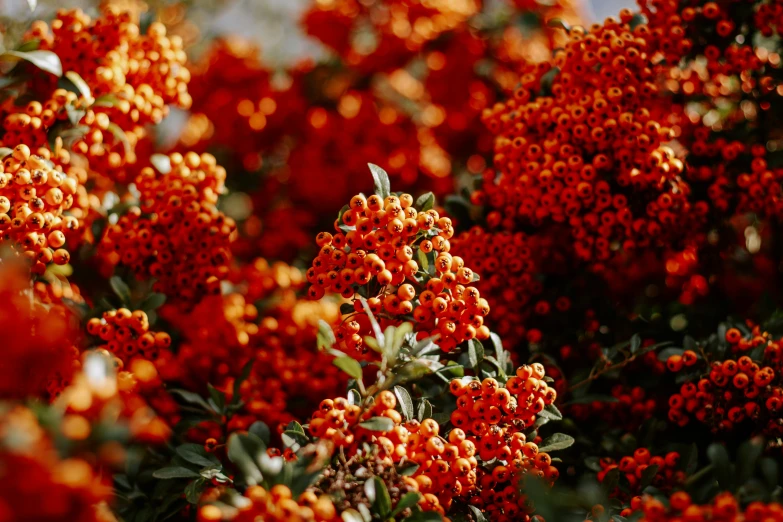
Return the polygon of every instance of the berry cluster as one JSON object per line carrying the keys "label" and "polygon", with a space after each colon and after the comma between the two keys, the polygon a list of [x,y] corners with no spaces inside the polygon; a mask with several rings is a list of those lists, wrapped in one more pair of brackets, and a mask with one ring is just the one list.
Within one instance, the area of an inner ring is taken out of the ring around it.
{"label": "berry cluster", "polygon": [[[444,352],[452,351],[465,340],[489,338],[489,331],[482,321],[489,312],[489,306],[473,285],[474,273],[459,256],[451,256],[449,240],[454,234],[451,220],[434,210],[417,211],[409,194],[382,198],[376,195],[366,198],[362,194],[352,197],[349,207],[335,223],[336,234],[322,232],[316,238],[320,251],[306,275],[311,285],[307,294],[314,299],[320,299],[328,289],[352,299],[357,293],[366,298],[369,309],[385,324],[392,324],[412,315],[416,323],[416,331],[425,336],[439,336],[438,344]],[[335,332],[340,347],[353,354],[366,357],[369,351],[361,335],[370,333],[370,321],[364,310],[362,301],[357,299],[354,303],[355,313],[346,316]],[[430,258],[424,276],[420,278],[420,263]],[[343,226],[351,229],[344,232]]]}
{"label": "berry cluster", "polygon": [[281,484],[271,487],[268,491],[261,486],[251,486],[245,491],[244,496],[248,501],[242,503],[240,508],[226,512],[216,505],[212,504],[204,505],[198,510],[197,522],[218,522],[222,521],[243,522],[252,522],[256,520],[262,520],[272,522],[286,522],[292,520],[304,522],[335,522],[339,519],[331,499],[327,496],[316,497],[312,492],[305,492],[298,499],[294,499],[290,487]]}
{"label": "berry cluster", "polygon": [[105,349],[126,364],[137,356],[150,360],[156,359],[159,351],[171,347],[171,338],[167,332],[151,332],[147,314],[141,310],[131,311],[126,308],[119,309],[105,312],[101,318],[94,318],[89,320],[86,327],[87,333],[95,337],[99,337],[105,344],[100,345],[99,348]]}
{"label": "berry cluster", "polygon": [[629,515],[634,512],[641,512],[642,516],[639,520],[645,522],[684,522],[694,520],[708,520],[716,522],[734,522],[740,520],[749,521],[770,521],[783,519],[783,506],[775,502],[768,503],[758,502],[752,502],[743,508],[738,500],[733,494],[726,492],[718,494],[711,503],[704,505],[695,504],[686,492],[675,492],[669,498],[669,508],[660,500],[650,497],[641,497],[633,503]]}
{"label": "berry cluster", "polygon": [[209,153],[200,155],[191,152],[184,155],[175,152],[169,156],[172,171],[163,174],[150,167],[145,167],[136,179],[136,186],[140,193],[140,208],[133,208],[120,218],[116,225],[108,226],[99,246],[107,255],[109,262],[129,266],[139,278],[156,277],[156,289],[181,302],[197,300],[207,294],[219,292],[219,282],[227,276],[230,256],[229,243],[235,230],[235,222],[216,209],[218,195],[222,192],[226,173]]}
{"label": "berry cluster", "polygon": [[[631,495],[637,495],[641,492],[643,475],[646,469],[652,466],[656,466],[656,471],[649,483],[661,491],[668,491],[684,483],[685,479],[685,472],[677,470],[681,455],[677,452],[670,452],[663,456],[652,456],[650,450],[646,448],[639,448],[630,456],[622,457],[619,461],[609,458],[600,459],[599,464],[601,468],[597,475],[599,482],[604,482],[607,474],[616,469],[625,476],[628,483]],[[625,492],[618,487],[611,493],[613,497],[626,496]],[[649,484],[644,484],[645,488]]]}

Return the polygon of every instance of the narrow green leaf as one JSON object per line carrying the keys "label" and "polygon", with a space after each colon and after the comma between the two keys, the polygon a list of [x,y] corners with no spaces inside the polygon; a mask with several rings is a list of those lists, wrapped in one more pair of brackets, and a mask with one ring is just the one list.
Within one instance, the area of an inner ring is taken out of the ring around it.
{"label": "narrow green leaf", "polygon": [[400,386],[395,386],[394,391],[401,409],[402,414],[406,420],[410,420],[414,418],[414,409],[413,402],[408,391],[404,388]]}
{"label": "narrow green leaf", "polygon": [[199,502],[205,481],[202,477],[189,483],[185,489],[185,493],[186,499],[190,504],[196,504]]}
{"label": "narrow green leaf", "polygon": [[714,467],[716,478],[721,488],[725,490],[731,490],[733,472],[728,453],[725,447],[722,444],[714,443],[707,448],[707,456]]}
{"label": "narrow green leaf", "polygon": [[157,292],[153,292],[145,299],[140,308],[146,312],[148,312],[155,310],[161,307],[166,301],[166,295],[162,293]]}
{"label": "narrow green leaf", "polygon": [[565,449],[573,445],[576,439],[568,435],[560,433],[556,433],[551,436],[543,440],[539,446],[539,452],[550,452]]}
{"label": "narrow green leaf", "polygon": [[281,439],[286,448],[290,448],[294,451],[298,451],[300,448],[305,446],[309,442],[305,434],[292,430],[285,430],[281,435]]}
{"label": "narrow green leaf", "polygon": [[368,164],[374,181],[375,194],[384,199],[391,195],[391,190],[389,178],[387,172],[380,167],[374,164]]}
{"label": "narrow green leaf", "polygon": [[659,465],[651,465],[646,467],[642,473],[640,481],[640,491],[642,491],[651,484],[659,469]]}
{"label": "narrow green leaf", "polygon": [[417,413],[417,419],[422,422],[424,419],[432,417],[432,406],[427,399],[422,399],[419,405]]}
{"label": "narrow green leaf", "polygon": [[317,343],[318,350],[328,350],[332,348],[336,342],[333,330],[327,322],[323,320],[318,320]]}
{"label": "narrow green leaf", "polygon": [[68,80],[71,82],[77,91],[77,92],[88,104],[92,104],[94,100],[93,99],[89,85],[86,82],[77,72],[73,71],[67,71],[64,76]]}
{"label": "narrow green leaf", "polygon": [[358,424],[363,428],[371,431],[386,432],[392,430],[394,427],[394,422],[390,418],[384,417],[376,417],[371,418],[365,421]]}
{"label": "narrow green leaf", "polygon": [[200,406],[204,409],[208,411],[214,411],[211,407],[199,394],[185,390],[179,389],[171,389],[170,393],[177,395],[183,398],[186,402]]}
{"label": "narrow green leaf", "polygon": [[207,453],[203,446],[195,443],[187,443],[181,445],[176,448],[176,453],[187,462],[203,467],[210,466],[219,465],[220,461],[214,455]]}
{"label": "narrow green leaf", "polygon": [[245,481],[249,485],[257,485],[263,480],[263,476],[259,467],[258,463],[261,457],[266,454],[266,448],[263,442],[253,435],[242,435],[235,432],[229,436],[227,447],[227,455],[230,461],[235,464],[242,473]]}
{"label": "narrow green leaf", "polygon": [[370,500],[374,510],[381,518],[383,520],[387,519],[391,513],[391,499],[385,484],[379,477],[376,476],[365,482],[365,492]]}
{"label": "narrow green leaf", "polygon": [[471,368],[476,369],[480,365],[484,358],[484,350],[483,346],[479,341],[475,339],[468,340],[468,355]]}
{"label": "narrow green leaf", "polygon": [[348,356],[341,356],[333,360],[333,364],[342,370],[351,377],[359,381],[362,377],[362,369],[360,363],[354,359]]}
{"label": "narrow green leaf", "polygon": [[550,420],[562,420],[563,418],[562,414],[554,404],[550,404],[545,406],[544,410],[541,411],[538,415],[539,418],[544,418]]}
{"label": "narrow green leaf", "polygon": [[214,402],[216,412],[222,414],[225,412],[226,396],[222,391],[218,390],[208,383],[207,385],[211,400],[213,404]]}
{"label": "narrow green leaf", "polygon": [[130,289],[120,276],[112,276],[109,282],[111,287],[114,292],[120,299],[123,304],[129,304],[131,299]]}
{"label": "narrow green leaf", "polygon": [[639,350],[641,347],[641,342],[642,344],[641,338],[638,334],[634,334],[631,339],[630,342],[630,350],[631,354],[636,354]]}
{"label": "narrow green leaf", "polygon": [[261,440],[267,445],[271,444],[270,443],[271,437],[271,431],[269,427],[264,422],[260,421],[256,421],[249,427],[248,432],[256,436]]}
{"label": "narrow green leaf", "polygon": [[199,473],[184,467],[164,467],[153,472],[153,477],[160,479],[192,478],[196,478],[200,476]]}

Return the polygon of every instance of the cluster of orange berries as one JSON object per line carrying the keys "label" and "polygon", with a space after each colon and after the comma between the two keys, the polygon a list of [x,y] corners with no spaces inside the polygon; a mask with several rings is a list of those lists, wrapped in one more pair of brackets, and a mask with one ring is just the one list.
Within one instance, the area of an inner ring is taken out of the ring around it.
{"label": "cluster of orange berries", "polygon": [[[371,2],[359,2],[355,0],[335,0],[315,3],[305,14],[302,22],[309,33],[334,50],[351,66],[366,70],[385,69],[405,63],[427,43],[434,40],[444,33],[454,30],[479,11],[480,3],[476,0],[429,0],[422,2],[412,2],[408,0],[375,0]],[[370,23],[375,42],[358,37],[357,31],[364,22]]]}
{"label": "cluster of orange berries", "polygon": [[[168,114],[170,105],[186,108],[190,107],[191,99],[187,89],[191,74],[185,66],[187,59],[180,37],[166,37],[166,28],[160,23],[152,23],[143,35],[130,13],[111,6],[104,6],[99,18],[93,19],[80,10],[60,10],[51,25],[36,20],[26,35],[27,42],[38,41],[40,50],[50,50],[58,55],[64,70],[78,73],[89,87],[94,99],[75,99],[73,95],[64,96],[56,90],[52,96],[47,89],[53,84],[53,77],[46,80],[42,96],[50,98],[43,106],[43,112],[20,114],[17,118],[27,117],[27,126],[34,130],[46,131],[52,126],[49,121],[68,119],[66,106],[87,110],[77,123],[87,129],[71,143],[73,150],[88,157],[93,171],[121,182],[128,182],[133,178],[127,167],[137,162],[136,144],[149,137],[145,125],[158,123]],[[44,122],[36,125],[35,118]]]}
{"label": "cluster of orange berries", "polygon": [[132,359],[137,356],[150,360],[156,359],[159,351],[171,347],[171,338],[167,332],[151,332],[148,316],[143,310],[137,310],[132,312],[126,308],[104,312],[101,318],[93,318],[88,321],[86,328],[88,334],[101,339],[105,344],[100,345],[99,348],[105,349],[126,364]]}
{"label": "cluster of orange berries", "polygon": [[222,192],[226,171],[216,164],[214,156],[205,153],[201,155],[191,152],[184,155],[173,153],[168,156],[172,170],[164,175],[151,167],[145,167],[136,179],[136,186],[140,193],[140,207],[133,207],[113,225],[108,226],[99,246],[112,264],[119,263],[131,267],[139,278],[156,278],[155,289],[179,301],[197,301],[205,295],[219,292],[220,281],[228,276],[230,253],[229,244],[236,228],[234,222],[216,208],[218,196]]}
{"label": "cluster of orange berries", "polygon": [[[451,352],[464,340],[489,338],[489,331],[482,321],[489,312],[489,305],[472,285],[474,274],[459,256],[451,256],[449,240],[454,232],[451,220],[434,210],[417,211],[409,194],[382,198],[376,195],[367,198],[360,194],[351,199],[349,207],[335,223],[336,234],[321,232],[316,238],[320,251],[305,275],[311,284],[307,294],[313,299],[320,299],[328,289],[350,299],[363,287],[369,289],[368,307],[384,323],[394,323],[410,315],[417,322],[416,331],[423,335],[439,336],[438,344],[444,352]],[[339,347],[353,354],[366,355],[369,351],[360,334],[369,334],[370,323],[360,300],[354,300],[355,314],[348,315],[335,332]],[[426,273],[426,284],[416,278],[420,275],[420,259],[433,256],[432,270]],[[343,233],[342,226],[352,228]]]}
{"label": "cluster of orange berries", "polygon": [[261,486],[251,486],[244,493],[245,502],[241,503],[237,509],[223,510],[216,504],[208,504],[201,507],[196,518],[197,522],[219,522],[223,521],[240,522],[252,522],[258,520],[273,522],[333,522],[341,520],[338,516],[332,500],[326,495],[318,496],[309,491],[305,491],[298,499],[293,498],[293,494],[287,485],[278,484],[267,490]]}
{"label": "cluster of orange berries", "polygon": [[62,265],[69,262],[71,254],[64,248],[68,236],[79,230],[80,221],[67,213],[74,203],[81,180],[73,175],[53,167],[46,157],[32,154],[27,145],[17,145],[13,152],[4,158],[0,167],[0,234],[3,240],[13,242],[33,263],[33,272],[41,274],[50,262]]}
{"label": "cluster of orange berries", "polygon": [[[662,491],[668,491],[684,483],[686,478],[684,471],[677,470],[681,455],[677,452],[670,452],[663,456],[652,456],[650,451],[646,448],[638,448],[632,456],[622,457],[618,462],[610,458],[600,459],[599,464],[601,468],[597,475],[599,482],[604,482],[606,475],[614,469],[618,469],[620,473],[623,473],[629,484],[631,494],[637,494],[641,491],[642,477],[646,469],[651,466],[657,466],[657,470],[650,484]],[[612,496],[616,497],[624,493],[618,488],[613,492],[611,492]]]}
{"label": "cluster of orange berries", "polygon": [[643,516],[637,520],[644,522],[684,522],[708,520],[714,522],[734,522],[742,520],[748,522],[762,522],[783,520],[783,505],[776,502],[766,503],[758,501],[752,502],[745,507],[741,507],[739,500],[732,494],[728,492],[718,494],[710,504],[703,505],[695,504],[687,493],[680,491],[670,495],[668,508],[661,500],[647,496],[634,498],[629,509],[623,511],[623,516],[628,516],[635,512],[641,512]]}
{"label": "cluster of orange berries", "polygon": [[[501,174],[496,180],[493,171],[485,173],[483,189],[476,197],[494,210],[487,217],[488,225],[514,230],[519,220],[536,225],[550,222],[567,224],[571,232],[575,252],[579,259],[601,266],[618,249],[625,251],[665,244],[667,239],[683,232],[692,215],[706,212],[706,208],[693,208],[689,199],[690,189],[681,177],[684,165],[665,144],[671,132],[644,104],[659,92],[650,64],[652,51],[644,37],[645,26],[630,30],[627,15],[619,22],[610,19],[586,33],[578,28],[569,31],[570,40],[565,49],[557,51],[552,62],[529,67],[512,99],[485,111],[484,121],[496,135],[494,164]],[[535,94],[547,81],[552,94],[540,96]]]}
{"label": "cluster of orange berries", "polygon": [[[439,435],[440,427],[433,419],[403,421],[401,414],[396,411],[397,400],[394,393],[385,390],[379,393],[371,407],[365,409],[342,398],[323,400],[310,422],[309,430],[314,437],[329,440],[351,457],[361,449],[363,443],[374,443],[378,448],[380,461],[388,464],[411,461],[419,465],[413,477],[422,496],[419,505],[427,511],[437,511],[443,514],[455,497],[465,496],[477,486],[477,473],[476,446],[461,429],[452,429],[447,439]],[[360,422],[367,421],[375,417],[384,417],[392,420],[394,425],[391,430],[383,431],[362,426]]]}
{"label": "cluster of orange berries", "polygon": [[[709,364],[709,374],[695,382],[687,382],[682,385],[679,393],[672,395],[669,400],[669,420],[681,426],[688,424],[692,417],[709,426],[715,431],[726,431],[749,418],[760,431],[770,434],[783,433],[779,412],[783,406],[783,388],[779,384],[781,352],[779,341],[775,341],[755,327],[753,337],[744,340],[742,333],[736,328],[729,329],[726,334],[726,340],[735,352],[742,352],[756,346],[765,347],[763,362],[758,363],[746,355],[733,359],[728,358],[722,361],[714,361]],[[695,352],[687,350],[681,355],[673,355],[666,361],[669,371],[678,372],[684,367],[694,366],[699,360]]]}
{"label": "cluster of orange berries", "polygon": [[452,425],[466,432],[466,440],[472,443],[480,460],[485,463],[496,459],[502,463],[492,469],[479,468],[477,490],[468,496],[470,503],[505,520],[513,520],[527,511],[526,498],[520,495],[520,486],[528,475],[535,476],[552,483],[559,477],[559,471],[552,464],[551,458],[547,453],[539,452],[537,444],[527,440],[524,431],[534,425],[537,415],[554,402],[558,394],[543,379],[545,375],[544,367],[538,363],[519,367],[515,375],[508,380],[504,389],[495,379],[487,378],[482,381],[474,380],[464,384],[460,379],[451,380],[450,392],[457,397],[457,408],[451,415]]}

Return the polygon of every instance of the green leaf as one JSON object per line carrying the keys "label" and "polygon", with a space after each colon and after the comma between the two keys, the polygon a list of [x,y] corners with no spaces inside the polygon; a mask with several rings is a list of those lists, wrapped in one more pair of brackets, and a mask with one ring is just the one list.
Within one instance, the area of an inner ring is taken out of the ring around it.
{"label": "green leaf", "polygon": [[571,27],[566,21],[560,18],[552,18],[547,22],[547,26],[554,28],[562,29],[566,31],[566,32],[570,31]]}
{"label": "green leaf", "polygon": [[64,76],[71,83],[72,83],[77,92],[88,104],[92,104],[94,100],[93,99],[90,88],[86,82],[77,72],[73,71],[67,71]]}
{"label": "green leaf", "polygon": [[199,394],[185,390],[179,389],[173,389],[169,392],[176,395],[178,395],[183,398],[186,402],[200,406],[204,409],[208,411],[213,411],[210,405]]}
{"label": "green leaf", "polygon": [[123,304],[129,304],[131,300],[130,289],[120,276],[112,276],[109,282],[111,287],[114,292],[120,299]]}
{"label": "green leaf", "polygon": [[351,377],[359,381],[362,377],[362,369],[360,363],[354,359],[348,356],[341,356],[333,360],[333,364],[342,370]]}
{"label": "green leaf", "polygon": [[486,518],[479,508],[475,506],[469,504],[469,508],[472,514],[475,521],[478,522],[486,522]]}
{"label": "green leaf", "polygon": [[184,467],[164,467],[153,472],[153,477],[160,479],[192,478],[196,478],[200,476],[199,473]]}
{"label": "green leaf", "polygon": [[568,435],[560,433],[556,433],[551,436],[543,440],[539,446],[539,452],[550,452],[565,449],[573,445],[576,439]]}
{"label": "green leaf", "polygon": [[395,386],[394,391],[401,409],[402,414],[406,420],[410,420],[414,418],[414,409],[413,402],[408,391],[404,388],[400,386]]}
{"label": "green leaf", "polygon": [[475,369],[480,365],[484,358],[484,349],[482,344],[478,340],[472,339],[468,341],[468,355],[470,366]]}
{"label": "green leaf", "polygon": [[377,514],[384,520],[388,517],[391,512],[391,500],[385,484],[379,477],[375,476],[365,482],[364,489],[366,496],[370,501],[375,512]]}
{"label": "green leaf", "polygon": [[605,474],[603,482],[601,484],[603,489],[609,493],[611,493],[617,486],[619,482],[620,474],[619,468],[613,468]]}
{"label": "green leaf", "polygon": [[249,485],[257,485],[263,480],[263,476],[259,467],[258,463],[261,457],[266,455],[266,448],[263,442],[253,435],[243,435],[235,432],[230,435],[228,439],[227,450],[227,455],[230,461],[236,465],[242,473],[245,481]]}
{"label": "green leaf", "polygon": [[161,307],[166,301],[166,295],[162,293],[157,292],[153,292],[145,299],[140,308],[146,312],[155,310]]}
{"label": "green leaf", "polygon": [[420,248],[417,252],[417,261],[420,267],[425,273],[429,273],[429,261],[427,256]]}
{"label": "green leaf", "polygon": [[391,195],[391,190],[389,178],[387,172],[380,167],[374,164],[368,164],[374,181],[374,187],[375,193],[383,199]]}
{"label": "green leaf", "polygon": [[411,508],[417,504],[421,498],[421,494],[417,492],[409,492],[402,496],[395,507],[394,511],[391,514],[392,517],[396,516],[407,508]]}
{"label": "green leaf", "polygon": [[433,208],[435,203],[435,197],[432,192],[428,192],[423,194],[416,199],[415,206],[419,212],[425,212]]}
{"label": "green leaf", "polygon": [[189,483],[185,489],[185,493],[186,499],[190,504],[198,504],[200,499],[203,487],[206,481],[202,478]]}
{"label": "green leaf", "polygon": [[13,151],[13,149],[6,147],[0,147],[0,159],[4,159],[6,156],[10,155]]}
{"label": "green leaf", "polygon": [[302,426],[299,422],[295,421],[292,421],[286,426],[286,430],[297,432],[302,434],[306,434]]}
{"label": "green leaf", "polygon": [[160,173],[164,175],[170,173],[172,168],[170,159],[169,155],[157,153],[150,156],[150,161],[154,168]]}
{"label": "green leaf", "polygon": [[651,484],[659,469],[659,465],[651,465],[646,467],[642,473],[640,481],[640,491],[642,491]]}
{"label": "green leaf", "polygon": [[631,354],[636,354],[641,347],[642,342],[640,337],[639,334],[634,334],[631,339],[630,342],[630,350]]}
{"label": "green leaf", "polygon": [[0,56],[0,60],[13,61],[25,60],[44,71],[59,77],[62,76],[62,65],[58,55],[51,51],[34,50],[29,52],[11,51],[6,51]]}
{"label": "green leaf", "polygon": [[291,430],[285,430],[281,435],[281,439],[286,448],[290,448],[296,452],[302,447],[308,444],[309,441],[306,435],[297,431]]}
{"label": "green leaf", "polygon": [[402,476],[410,476],[414,474],[418,470],[420,466],[416,463],[412,461],[408,461],[397,468],[397,472]]}
{"label": "green leaf", "polygon": [[562,420],[563,418],[562,414],[554,404],[550,404],[545,406],[544,410],[541,411],[538,415],[539,418],[544,418],[550,420]]}
{"label": "green leaf", "polygon": [[370,431],[386,432],[392,430],[394,427],[394,422],[390,418],[384,417],[380,417],[376,416],[371,418],[366,421],[359,423],[359,426]]}
{"label": "green leaf", "polygon": [[746,484],[752,477],[757,464],[763,452],[764,448],[763,440],[757,438],[753,438],[742,443],[738,449],[737,460],[737,484]]}
{"label": "green leaf", "polygon": [[347,393],[347,399],[350,405],[360,405],[362,401],[361,395],[358,391],[354,389],[350,389]]}
{"label": "green leaf", "polygon": [[248,432],[256,436],[264,442],[264,444],[269,445],[271,438],[271,431],[269,427],[264,422],[260,421],[256,421],[249,427]]}
{"label": "green leaf", "polygon": [[317,343],[318,350],[328,350],[332,348],[336,342],[333,330],[327,322],[323,320],[318,320]]}
{"label": "green leaf", "polygon": [[725,447],[721,444],[713,443],[707,449],[707,455],[714,468],[716,478],[721,489],[731,490],[731,485],[733,472],[732,471],[728,453]]}
{"label": "green leaf", "polygon": [[432,417],[432,406],[427,399],[422,399],[419,405],[417,412],[417,419],[422,422],[424,419]]}
{"label": "green leaf", "polygon": [[207,385],[211,400],[215,407],[214,408],[216,412],[222,414],[225,412],[226,396],[222,391],[218,390],[208,383]]}
{"label": "green leaf", "polygon": [[203,467],[210,466],[219,465],[220,461],[214,455],[207,453],[203,446],[195,443],[180,444],[176,449],[176,453],[187,462]]}

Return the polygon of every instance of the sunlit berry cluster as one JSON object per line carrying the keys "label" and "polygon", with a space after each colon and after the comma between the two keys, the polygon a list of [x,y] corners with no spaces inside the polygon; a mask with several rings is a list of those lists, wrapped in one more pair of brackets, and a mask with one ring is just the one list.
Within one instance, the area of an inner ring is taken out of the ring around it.
{"label": "sunlit berry cluster", "polygon": [[495,467],[480,467],[478,472],[477,490],[469,494],[469,502],[499,517],[510,520],[517,516],[526,517],[529,510],[524,497],[519,492],[527,476],[535,476],[553,484],[560,472],[552,465],[549,454],[539,451],[536,443],[527,440],[524,431],[535,424],[536,416],[556,399],[557,393],[543,380],[545,371],[540,363],[518,367],[515,377],[511,377],[503,388],[495,379],[474,380],[464,383],[459,378],[450,382],[450,392],[457,397],[457,408],[451,415],[451,423],[466,432],[466,440],[472,442],[476,449],[476,454],[482,462],[500,461]]}
{"label": "sunlit berry cluster", "polygon": [[[336,234],[321,232],[316,239],[320,251],[306,275],[311,285],[307,293],[314,299],[322,298],[327,290],[340,294],[346,299],[360,296],[367,299],[368,308],[383,324],[393,324],[411,316],[416,322],[416,331],[438,337],[438,344],[444,352],[450,352],[465,340],[489,338],[489,329],[483,325],[483,319],[489,312],[489,306],[473,285],[474,273],[461,258],[449,254],[451,238],[454,232],[451,220],[432,209],[421,211],[417,210],[410,195],[380,197],[374,194],[368,198],[360,194],[352,198],[349,207],[335,223]],[[362,338],[362,334],[369,334],[370,322],[361,299],[354,299],[355,313],[345,316],[343,322],[335,331],[340,347],[360,356],[368,354],[369,350]]]}
{"label": "sunlit berry cluster", "polygon": [[290,487],[281,484],[277,484],[267,491],[261,486],[252,486],[247,489],[244,494],[245,499],[239,503],[239,509],[222,510],[217,504],[210,504],[200,507],[197,518],[197,522],[218,522],[222,521],[241,522],[252,522],[258,520],[263,520],[273,522],[286,522],[292,520],[304,522],[332,522],[340,520],[331,499],[327,496],[318,497],[310,492],[303,493],[298,499],[294,499]]}
{"label": "sunlit berry cluster", "polygon": [[150,167],[145,167],[136,179],[136,187],[139,191],[140,207],[131,208],[117,223],[107,228],[100,245],[110,262],[129,266],[139,278],[157,278],[156,289],[179,301],[197,301],[207,294],[219,292],[219,282],[228,275],[229,245],[236,223],[216,209],[218,195],[222,192],[226,173],[209,154],[188,153],[184,156],[178,153],[169,155],[171,170],[164,174]]}
{"label": "sunlit berry cluster", "polygon": [[105,349],[126,364],[137,356],[149,360],[157,359],[159,349],[168,349],[171,344],[171,338],[167,332],[151,332],[147,314],[141,310],[136,310],[132,312],[126,308],[104,312],[101,318],[94,318],[87,322],[87,333],[100,339],[103,343],[98,347]]}

